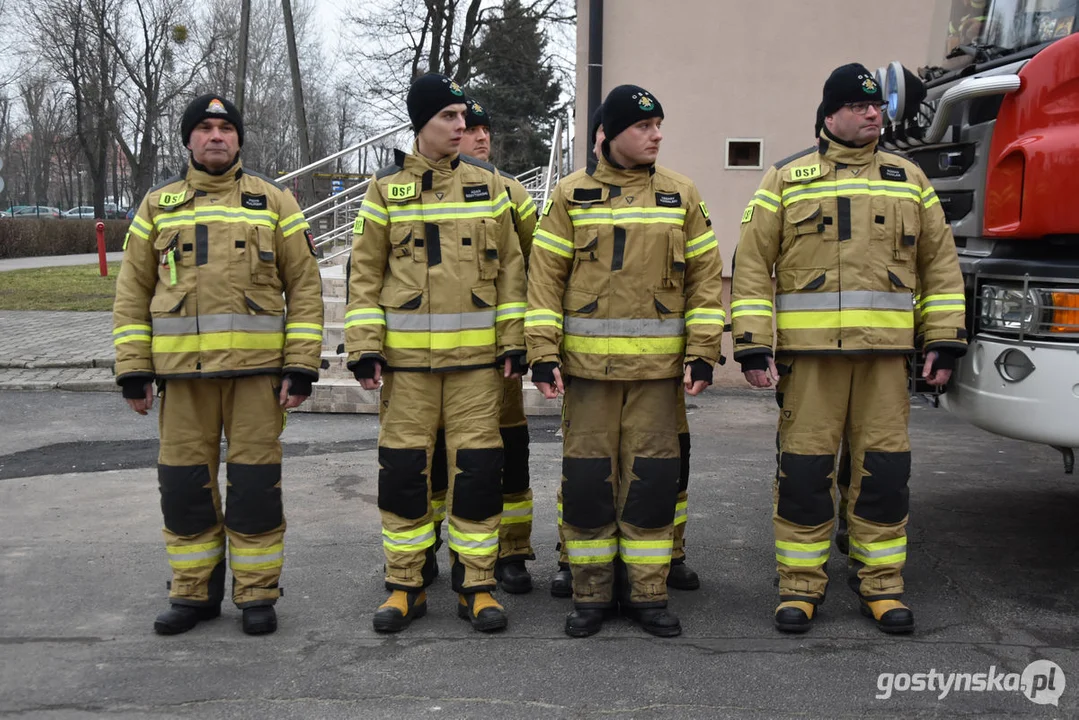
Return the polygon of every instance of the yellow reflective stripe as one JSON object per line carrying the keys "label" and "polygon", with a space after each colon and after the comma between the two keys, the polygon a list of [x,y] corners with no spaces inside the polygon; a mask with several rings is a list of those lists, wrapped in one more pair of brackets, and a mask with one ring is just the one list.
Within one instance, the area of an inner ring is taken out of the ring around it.
{"label": "yellow reflective stripe", "polygon": [[927,296],[918,300],[918,306],[920,310],[924,315],[926,313],[948,311],[965,311],[965,295],[961,293],[950,293]]}
{"label": "yellow reflective stripe", "polygon": [[533,518],[533,501],[522,501],[513,503],[503,503],[501,521],[501,525],[531,523]]}
{"label": "yellow reflective stripe", "polygon": [[685,326],[700,324],[725,324],[726,318],[726,312],[721,308],[696,308],[690,310],[685,313]]}
{"label": "yellow reflective stripe", "polygon": [[525,202],[518,207],[518,217],[523,220],[528,218],[531,215],[536,212],[536,206],[531,197],[528,197]]}
{"label": "yellow reflective stripe", "polygon": [[482,556],[496,554],[498,550],[499,538],[497,531],[488,533],[466,533],[458,531],[450,522],[448,543],[449,547],[460,554]]}
{"label": "yellow reflective stripe", "polygon": [[961,293],[944,293],[946,294],[941,294],[925,296],[921,298],[918,304],[923,305],[931,302],[943,300],[956,300],[965,301],[965,295]]}
{"label": "yellow reflective stripe", "polygon": [[913,311],[857,310],[843,310],[836,311],[780,311],[776,316],[776,328],[782,330],[807,329],[831,329],[849,327],[862,327],[914,329]]}
{"label": "yellow reflective stripe", "polygon": [[203,552],[224,547],[224,542],[219,540],[201,544],[189,545],[174,545],[166,546],[166,550],[168,554],[180,554],[178,555],[191,554],[197,552]]}
{"label": "yellow reflective stripe", "polygon": [[892,564],[905,561],[907,541],[905,537],[872,543],[859,543],[852,538],[850,542],[850,557],[861,562],[866,565],[872,566]]}
{"label": "yellow reflective stripe", "polygon": [[674,525],[683,524],[687,522],[688,508],[688,500],[684,501],[676,502],[675,510]]}
{"label": "yellow reflective stripe", "polygon": [[631,540],[619,538],[619,556],[626,564],[669,564],[673,551],[673,540],[647,541]]}
{"label": "yellow reflective stripe", "polygon": [[804,543],[776,540],[775,545],[777,562],[784,565],[796,567],[817,567],[826,563],[829,557],[830,541],[811,543]]}
{"label": "yellow reflective stripe", "polygon": [[128,228],[128,232],[144,239],[149,239],[149,232],[152,231],[152,226],[148,223],[137,216],[135,216]]}
{"label": "yellow reflective stripe", "polygon": [[163,213],[154,218],[154,226],[159,230],[175,227],[180,227],[193,225],[198,222],[247,223],[275,229],[277,225],[278,215],[272,211],[264,210],[251,210],[240,207],[218,206],[209,206],[187,210]]}
{"label": "yellow reflective stripe", "polygon": [[284,344],[284,333],[267,333],[222,332],[193,335],[155,336],[152,340],[152,352],[159,353],[200,352],[234,349],[253,350],[282,349]]}
{"label": "yellow reflective stripe", "polygon": [[406,552],[421,551],[435,544],[435,527],[432,521],[410,531],[398,532],[389,531],[383,527],[382,532],[384,547],[389,550],[399,552]]}
{"label": "yellow reflective stripe", "polygon": [[566,540],[565,545],[567,558],[570,564],[599,564],[612,562],[618,553],[618,542],[617,538],[596,540]]}
{"label": "yellow reflective stripe", "polygon": [[290,338],[297,338],[321,341],[323,334],[323,325],[315,323],[303,323],[297,322],[286,324],[286,340]]}
{"label": "yellow reflective stripe", "polygon": [[150,343],[152,335],[152,326],[141,324],[129,324],[131,325],[119,326],[113,330],[113,337],[114,345],[119,345],[130,342],[139,342]]}
{"label": "yellow reflective stripe", "polygon": [[211,542],[191,545],[166,545],[166,551],[169,556],[169,565],[176,569],[181,569],[201,567],[211,567],[220,562],[224,555],[224,541],[216,540]]}
{"label": "yellow reflective stripe", "polygon": [[563,523],[563,504],[560,502],[556,503],[557,513],[557,525],[562,527]]}
{"label": "yellow reflective stripe", "polygon": [[303,212],[301,211],[290,216],[281,221],[279,225],[284,237],[288,237],[297,231],[308,228],[309,226],[305,219]]}
{"label": "yellow reflective stripe", "polygon": [[781,197],[778,195],[769,191],[760,188],[756,191],[755,196],[762,196],[763,199],[769,199],[773,201],[778,205],[781,201]]}
{"label": "yellow reflective stripe", "polygon": [[696,257],[713,248],[718,247],[718,243],[714,232],[710,229],[701,235],[693,239],[686,242],[685,249],[685,259],[691,259]]}
{"label": "yellow reflective stripe", "polygon": [[265,548],[238,548],[234,545],[229,546],[231,558],[230,563],[232,570],[261,570],[282,567],[284,559],[284,546],[282,542]]}
{"label": "yellow reflective stripe", "polygon": [[927,209],[940,202],[939,197],[933,195],[932,199],[931,199],[923,203],[924,208]]}
{"label": "yellow reflective stripe", "polygon": [[527,303],[522,302],[520,303],[508,303],[497,305],[496,310],[496,323],[514,319],[522,319],[526,317],[526,313]]}
{"label": "yellow reflective stripe", "polygon": [[385,312],[382,307],[373,307],[371,308],[357,308],[347,311],[345,317],[345,328],[362,325],[386,325]]}
{"label": "yellow reflective stripe", "polygon": [[[770,212],[775,213],[778,211],[778,207],[758,198],[753,198],[749,203],[750,208],[751,207],[755,206],[764,208]],[[746,217],[745,222],[752,218],[751,213]]]}
{"label": "yellow reflective stripe", "polygon": [[382,226],[386,226],[389,221],[389,215],[386,209],[365,199],[362,204],[357,214]]}
{"label": "yellow reflective stripe", "polygon": [[766,306],[769,308],[774,308],[773,302],[769,299],[761,298],[748,298],[746,299],[736,300],[731,303],[732,310],[741,307],[749,305],[754,306]]}
{"label": "yellow reflective stripe", "polygon": [[568,258],[572,258],[574,247],[572,242],[551,233],[539,227],[534,234],[533,240],[534,244],[558,255]]}
{"label": "yellow reflective stripe", "polygon": [[612,337],[602,338],[571,335],[566,335],[563,340],[564,351],[588,354],[611,355],[655,355],[678,354],[685,351],[685,336],[655,338],[641,337]]}
{"label": "yellow reflective stripe", "polygon": [[775,540],[775,546],[781,549],[799,551],[818,551],[828,549],[830,545],[830,541],[824,541],[813,543],[800,543],[787,541]]}
{"label": "yellow reflective stripe", "polygon": [[489,329],[467,330],[452,332],[421,332],[387,331],[384,342],[385,347],[399,349],[419,349],[448,350],[466,347],[481,347],[494,345],[496,341],[496,332],[494,328]]}

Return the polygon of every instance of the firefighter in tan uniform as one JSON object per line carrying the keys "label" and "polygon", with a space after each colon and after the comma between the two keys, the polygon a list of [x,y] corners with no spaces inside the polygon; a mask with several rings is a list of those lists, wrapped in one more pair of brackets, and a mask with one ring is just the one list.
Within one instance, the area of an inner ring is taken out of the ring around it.
{"label": "firefighter in tan uniform", "polygon": [[[167,555],[172,569],[168,610],[158,616],[153,627],[160,634],[179,634],[219,614],[224,592],[226,536],[233,579],[232,600],[241,609],[246,634],[273,633],[277,624],[274,606],[279,596],[285,533],[281,488],[283,411],[300,405],[310,394],[320,366],[323,320],[320,276],[307,223],[290,191],[242,167],[243,122],[235,106],[218,95],[197,97],[182,115],[182,140],[192,153],[187,172],[149,191],[129,227],[114,303],[114,336],[117,380],[131,408],[143,415],[152,407],[152,380],[160,386],[160,448],[158,471]],[[222,429],[228,439],[226,509],[223,515],[217,479]]]}
{"label": "firefighter in tan uniform", "polygon": [[[836,69],[825,83],[821,113],[825,122],[817,146],[778,163],[766,175],[744,213],[733,273],[732,316],[735,351],[750,384],[765,388],[777,381],[779,460],[773,513],[780,596],[774,624],[783,632],[807,631],[827,586],[826,565],[835,513],[832,485],[840,443],[846,430],[851,460],[848,519],[852,584],[860,596],[862,612],[886,632],[910,632],[914,626],[913,613],[902,602],[910,464],[906,355],[915,347],[914,292],[920,286],[925,376],[931,384],[944,385],[965,346],[963,285],[953,240],[938,199],[922,171],[909,160],[877,149],[883,95],[869,71],[854,63]],[[777,334],[773,361],[773,312]]]}
{"label": "firefighter in tan uniform", "polygon": [[596,169],[573,173],[560,181],[542,214],[534,239],[525,330],[534,383],[548,399],[564,390],[562,512],[565,552],[572,571],[575,609],[566,619],[566,634],[578,638],[600,631],[605,614],[618,606],[648,632],[669,637],[682,632],[677,616],[667,610],[666,578],[671,559],[680,467],[676,387],[682,382],[689,393],[697,394],[710,384],[726,317],[721,304],[722,264],[707,211],[692,180],[655,165],[661,139],[662,107],[652,94],[631,84],[613,88],[604,103],[603,125],[608,135]]}
{"label": "firefighter in tan uniform", "polygon": [[[667,579],[668,587],[683,590],[697,590],[700,586],[699,574],[685,563],[685,532],[688,515],[688,492],[690,444],[690,436],[685,404],[685,396],[681,389],[677,389],[678,413],[678,438],[680,453],[679,491],[677,499],[674,523],[674,543],[671,563]],[[562,507],[561,490],[559,489],[557,504],[558,513],[559,553],[558,569],[552,578],[550,591],[553,597],[572,597],[572,575],[565,552],[562,530]],[[596,161],[590,155],[589,163],[592,168],[602,155],[602,144],[605,139],[602,122],[602,103],[593,114],[590,124],[590,139]]]}
{"label": "firefighter in tan uniform", "polygon": [[[504,378],[500,420],[500,431],[504,448],[504,462],[502,474],[503,507],[499,532],[499,551],[494,573],[502,589],[511,593],[528,593],[532,588],[532,580],[524,561],[535,558],[531,543],[533,502],[529,471],[529,433],[524,408],[522,378]],[[530,194],[515,177],[501,174],[509,195],[511,218],[527,265],[537,220],[537,208]],[[473,99],[466,97],[466,127],[459,149],[461,155],[489,162],[491,131],[489,111]],[[448,480],[445,458],[445,431],[440,427],[436,440],[431,474],[432,502],[436,535],[435,551],[441,546],[442,533],[441,524],[444,519]],[[437,575],[437,563],[434,555],[429,555],[429,572]]]}
{"label": "firefighter in tan uniform", "polygon": [[379,171],[369,188],[355,224],[345,328],[349,367],[367,390],[383,385],[379,445],[379,502],[389,598],[374,614],[373,625],[380,632],[397,632],[426,612],[425,586],[434,578],[426,559],[434,553],[435,526],[429,481],[439,420],[445,423],[449,484],[446,508],[453,589],[459,594],[457,613],[480,631],[501,630],[508,624],[504,610],[492,595],[502,507],[501,478],[503,451],[498,425],[504,378],[521,375],[523,368],[524,265],[503,180],[491,166],[458,154],[466,110],[462,89],[443,75],[427,74],[414,82],[408,94],[408,111],[417,136],[412,154],[396,153],[395,164]]}

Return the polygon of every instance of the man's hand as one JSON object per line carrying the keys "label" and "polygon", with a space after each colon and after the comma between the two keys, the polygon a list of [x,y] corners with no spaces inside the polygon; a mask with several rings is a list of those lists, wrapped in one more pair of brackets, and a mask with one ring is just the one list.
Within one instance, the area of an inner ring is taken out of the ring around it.
{"label": "man's hand", "polygon": [[523,357],[519,356],[508,356],[504,359],[503,372],[504,378],[511,379],[519,379],[527,369],[527,366],[522,364]]}
{"label": "man's hand", "polygon": [[685,365],[685,370],[683,378],[683,384],[686,393],[691,396],[696,396],[712,383],[712,365],[706,361],[702,360],[695,360]]}
{"label": "man's hand", "polygon": [[360,380],[361,387],[366,390],[371,390],[371,391],[379,389],[381,382],[381,363],[376,362],[375,365],[373,378],[365,378]]}
{"label": "man's hand", "polygon": [[564,394],[564,386],[559,367],[553,368],[554,383],[540,382],[534,382],[537,388],[546,399],[556,399],[560,394]]}
{"label": "man's hand", "polygon": [[309,397],[305,395],[289,395],[288,392],[291,386],[292,382],[290,378],[286,377],[283,380],[281,389],[279,393],[279,404],[283,410],[288,410],[299,406]]}
{"label": "man's hand", "polygon": [[130,398],[126,399],[127,404],[137,413],[141,415],[147,415],[149,410],[153,407],[153,382],[151,381],[146,383],[145,388],[145,395],[143,398],[135,399]]}
{"label": "man's hand", "polygon": [[370,357],[363,359],[357,363],[350,366],[355,377],[363,389],[372,391],[379,389],[381,378],[381,363],[377,358]]}
{"label": "man's hand", "polygon": [[768,366],[767,370],[748,370],[744,372],[745,379],[754,387],[761,388],[768,388],[779,381],[779,375],[773,357],[767,356],[767,362]]}
{"label": "man's hand", "polygon": [[934,372],[933,367],[939,357],[937,351],[930,351],[926,356],[922,376],[929,384],[937,387],[941,387],[947,384],[952,374],[952,369],[939,369]]}

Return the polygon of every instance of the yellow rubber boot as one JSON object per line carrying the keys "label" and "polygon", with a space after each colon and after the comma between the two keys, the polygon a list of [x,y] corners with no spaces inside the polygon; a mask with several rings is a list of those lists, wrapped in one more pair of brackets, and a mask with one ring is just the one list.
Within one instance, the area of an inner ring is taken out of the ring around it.
{"label": "yellow rubber boot", "polygon": [[784,601],[779,604],[775,612],[774,621],[776,629],[789,633],[804,633],[810,629],[815,614],[816,606],[810,602],[800,601]]}
{"label": "yellow rubber boot", "polygon": [[897,599],[869,600],[862,598],[860,607],[862,615],[875,619],[878,628],[883,632],[891,634],[900,634],[914,632],[914,617],[912,611],[903,603]]}
{"label": "yellow rubber boot", "polygon": [[397,632],[406,628],[413,620],[424,616],[426,612],[426,595],[424,591],[407,592],[402,590],[394,590],[386,601],[378,608],[373,617],[373,625],[376,632],[386,633]]}
{"label": "yellow rubber boot", "polygon": [[491,632],[503,630],[507,627],[508,621],[504,608],[499,604],[489,592],[478,592],[471,594],[459,594],[459,601],[457,612],[459,617],[470,621],[474,629],[484,632]]}

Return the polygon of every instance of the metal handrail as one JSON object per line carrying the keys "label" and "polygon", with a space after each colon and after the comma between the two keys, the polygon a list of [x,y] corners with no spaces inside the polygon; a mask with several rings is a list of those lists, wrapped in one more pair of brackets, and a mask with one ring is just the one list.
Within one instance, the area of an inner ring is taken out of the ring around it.
{"label": "metal handrail", "polygon": [[351,146],[277,178],[277,182],[283,183],[301,176],[315,169],[354,152],[355,151],[403,131],[410,127],[410,123],[402,123],[402,124],[385,131],[378,135],[361,141]]}
{"label": "metal handrail", "polygon": [[341,210],[347,210],[354,206],[362,204],[364,198],[361,196],[348,199],[347,202],[337,204],[326,208],[314,214],[308,214],[313,207],[304,210],[305,217],[309,222],[334,212]]}
{"label": "metal handrail", "polygon": [[316,216],[306,214],[322,206],[341,201],[343,197],[347,196],[361,189],[365,189],[370,184],[370,179],[366,179],[355,185],[349,187],[336,194],[319,201],[304,209],[305,216],[310,220]]}
{"label": "metal handrail", "polygon": [[562,119],[557,117],[553,134],[548,166],[547,165],[543,190],[542,200],[539,204],[539,208],[545,208],[548,199],[557,179],[554,177],[556,173],[560,175],[560,171],[562,128]]}
{"label": "metal handrail", "polygon": [[317,238],[315,244],[316,247],[320,247],[333,241],[347,234],[351,234],[352,230],[352,224],[346,224],[327,232]]}

